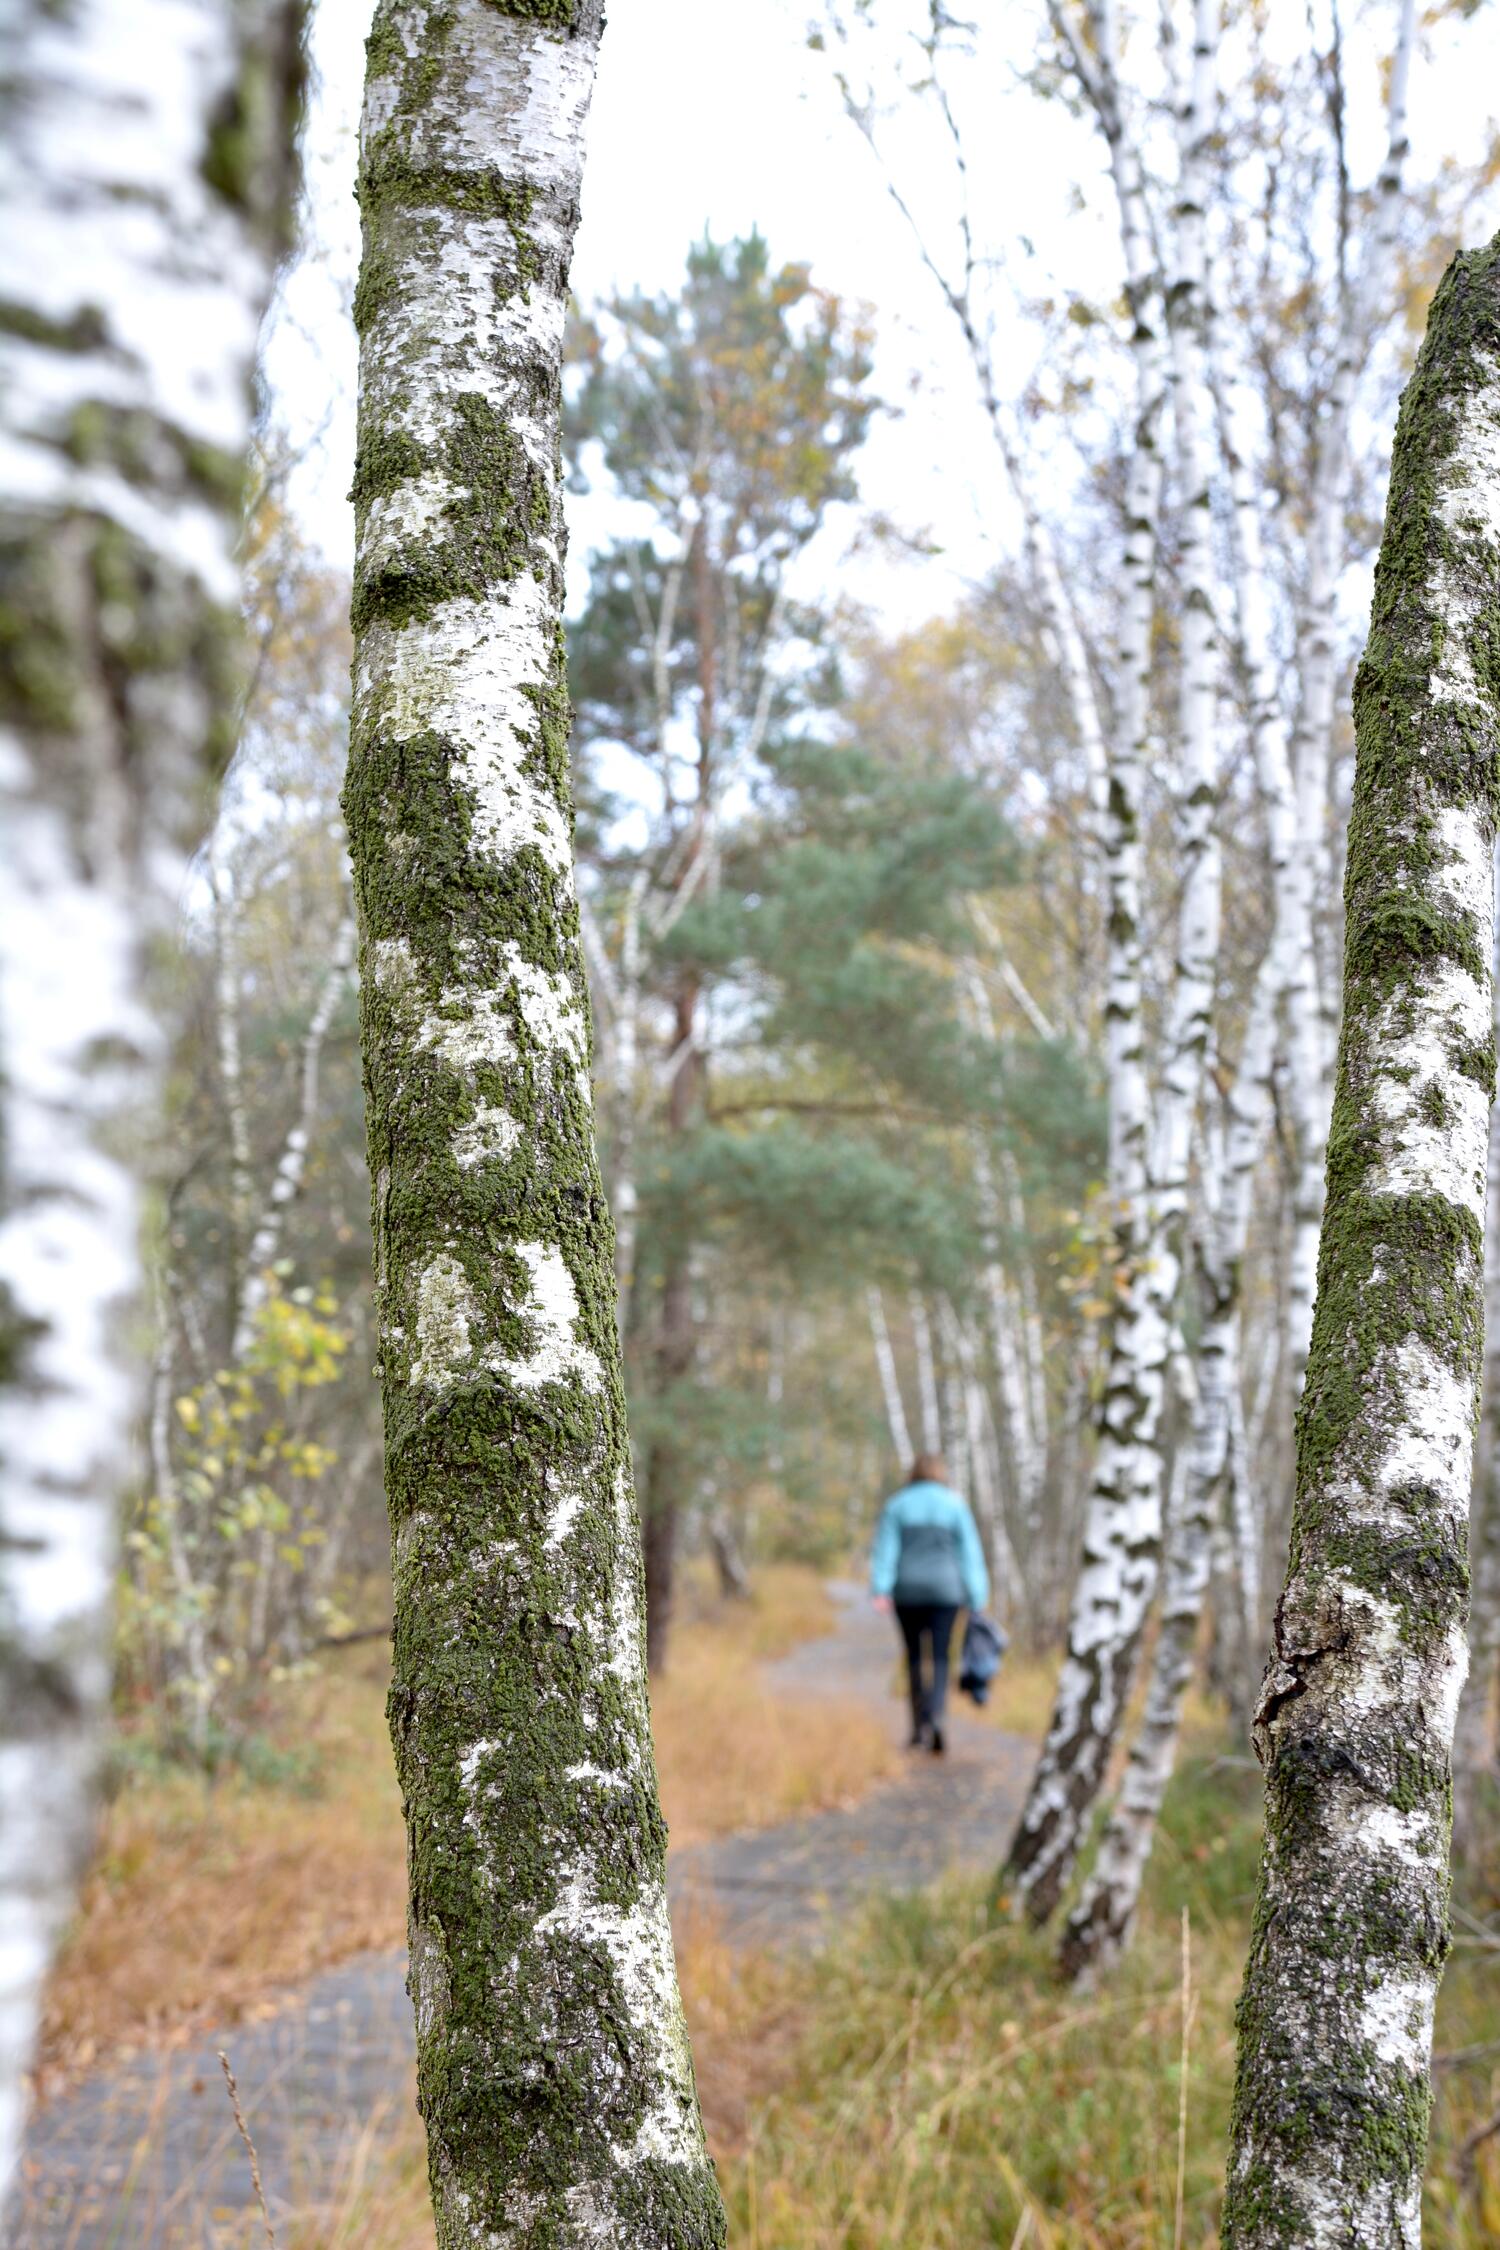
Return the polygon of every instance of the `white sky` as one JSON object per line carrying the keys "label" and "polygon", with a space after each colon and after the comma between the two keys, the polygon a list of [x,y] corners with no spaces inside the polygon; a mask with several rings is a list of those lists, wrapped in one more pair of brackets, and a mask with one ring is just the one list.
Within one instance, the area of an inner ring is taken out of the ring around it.
{"label": "white sky", "polygon": [[[594,100],[573,286],[583,302],[614,287],[671,288],[681,277],[688,245],[708,227],[720,240],[760,226],[775,258],[809,261],[818,282],[875,309],[878,341],[877,390],[903,411],[878,420],[859,467],[865,500],[910,529],[934,532],[946,553],[942,565],[834,557],[858,592],[883,608],[923,615],[941,607],[961,581],[981,576],[1015,528],[961,346],[863,144],[843,115],[827,61],[805,47],[806,0],[762,0],[736,8],[709,0],[612,0]],[[345,498],[353,452],[354,343],[346,312],[359,250],[352,193],[355,130],[370,0],[318,0],[313,49],[321,88],[309,132],[308,181],[317,254],[288,279],[284,311],[268,341],[268,373],[296,438],[323,433],[294,489],[299,512],[331,559],[349,559],[353,526]],[[1026,185],[1057,126],[1023,89],[996,88],[996,149],[1035,225],[1055,237],[1062,230],[1064,190],[1054,162],[1047,206]],[[603,536],[597,504],[570,502],[575,583],[591,535]],[[1087,136],[1078,135],[1084,163],[1096,164]]]}
{"label": "white sky", "polygon": [[[688,244],[708,227],[720,240],[760,225],[775,258],[810,261],[816,281],[873,307],[878,337],[876,389],[902,412],[878,421],[859,464],[864,501],[909,529],[931,531],[943,550],[939,562],[847,555],[848,524],[814,564],[899,625],[938,611],[1014,544],[1016,526],[959,339],[863,144],[843,114],[827,60],[806,48],[809,0],[611,0],[592,118],[573,286],[582,301],[615,287],[670,288],[680,277]],[[331,558],[347,564],[353,544],[346,494],[353,454],[354,342],[347,312],[358,258],[353,142],[371,0],[317,0],[313,53],[320,84],[307,147],[312,253],[290,277],[268,342],[267,372],[295,440],[310,447],[293,495],[309,531]],[[1112,294],[1117,263],[1095,140],[1088,128],[1017,80],[1033,49],[1041,7],[1010,0],[964,86],[986,234],[1005,244],[1028,290],[1045,287],[1049,258],[1074,289]],[[1500,76],[1496,8],[1470,23],[1441,25],[1413,77],[1412,133],[1422,174],[1436,151],[1467,154],[1485,123]],[[1359,117],[1378,115],[1373,61],[1395,14],[1389,2],[1347,11],[1356,179],[1366,179],[1379,153]],[[575,590],[590,539],[604,537],[607,505],[592,498],[570,503]],[[916,138],[893,144],[903,178],[941,183],[947,173]],[[1021,389],[1036,346],[1017,322],[1002,342],[1001,367]],[[1305,37],[1304,0],[1272,0],[1273,24],[1289,38]],[[906,18],[912,0],[882,0],[880,22]]]}

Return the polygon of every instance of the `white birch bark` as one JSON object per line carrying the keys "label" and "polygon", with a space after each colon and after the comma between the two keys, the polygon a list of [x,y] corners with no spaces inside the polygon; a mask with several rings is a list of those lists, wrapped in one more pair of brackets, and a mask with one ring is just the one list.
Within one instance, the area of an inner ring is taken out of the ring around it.
{"label": "white birch bark", "polygon": [[[983,1277],[995,1374],[1004,1413],[1019,1524],[1029,1540],[1036,1533],[1046,1473],[1047,1407],[1042,1328],[1030,1260],[1025,1248],[1027,1235],[1018,1171],[1013,1155],[1002,1139],[993,1161],[988,1136],[977,1130],[972,1137],[975,1196],[979,1218],[991,1246]],[[982,1035],[993,1044],[996,1034],[993,1013],[976,962],[964,964],[962,988],[969,1015]],[[1005,1184],[1005,1213],[1013,1244],[1020,1246],[1018,1286],[1013,1287],[997,1250],[1004,1227],[996,1170]]]}
{"label": "white birch bark", "polygon": [[1247,1723],[1263,1643],[1261,1630],[1263,1521],[1257,1459],[1248,1443],[1242,1391],[1237,1383],[1230,1394],[1227,1526],[1232,1560],[1231,1587],[1236,1604],[1237,1671],[1232,1680],[1232,1708]]}
{"label": "white birch bark", "polygon": [[[1200,1087],[1212,1036],[1220,920],[1220,855],[1217,827],[1215,619],[1209,434],[1212,406],[1207,364],[1208,311],[1204,241],[1208,145],[1215,126],[1216,9],[1210,0],[1196,0],[1191,71],[1176,85],[1180,171],[1173,221],[1177,265],[1169,292],[1174,417],[1183,501],[1180,726],[1182,745],[1179,838],[1184,873],[1169,1045],[1160,1097],[1152,1193],[1152,1258],[1168,1313],[1175,1293]],[[1113,1957],[1127,1941],[1162,1799],[1174,1764],[1182,1698],[1191,1675],[1197,1627],[1210,1575],[1217,1495],[1227,1462],[1230,1396],[1239,1379],[1239,1265],[1249,1224],[1250,1186],[1261,1145],[1271,1032],[1270,977],[1263,973],[1250,1026],[1249,1070],[1226,1154],[1229,1182],[1219,1200],[1214,1252],[1203,1260],[1207,1296],[1203,1333],[1193,1371],[1190,1439],[1179,1456],[1184,1492],[1169,1529],[1158,1641],[1147,1704],[1094,1871],[1063,1936],[1061,1956],[1067,1974],[1083,1977]]]}
{"label": "white birch bark", "polygon": [[[1469,1669],[1457,1716],[1453,1754],[1453,1830],[1455,1851],[1461,1854],[1470,1842],[1480,1786],[1495,1775],[1494,1711],[1497,1662],[1500,1658],[1500,1109],[1491,1112],[1488,1152],[1485,1251],[1485,1350],[1482,1422],[1476,1454],[1471,1532],[1472,1586],[1469,1625]],[[1496,928],[1500,931],[1500,864],[1495,869]],[[1500,1003],[1500,960],[1494,960],[1495,994]]]}
{"label": "white birch bark", "polygon": [[1267,1781],[1267,1820],[1259,1896],[1239,2018],[1239,2065],[1223,2231],[1226,2250],[1418,2245],[1433,2007],[1447,1944],[1449,1793],[1454,1716],[1464,1676],[1468,1490],[1483,1348],[1483,1270],[1488,1122],[1493,1086],[1493,862],[1500,735],[1493,634],[1500,554],[1500,245],[1456,258],[1434,301],[1423,351],[1402,403],[1368,644],[1355,687],[1357,763],[1347,891],[1343,1029],[1329,1153],[1317,1307],[1300,1420],[1291,1558],[1254,1730]]}
{"label": "white birch bark", "polygon": [[232,1350],[232,1363],[241,1364],[253,1341],[257,1318],[267,1299],[271,1272],[280,1253],[287,1215],[301,1191],[312,1130],[317,1117],[322,1050],[339,1002],[348,984],[353,964],[355,932],[352,916],[342,920],[335,935],[330,959],[302,1044],[298,1109],[283,1143],[264,1204],[249,1241]]}
{"label": "white birch bark", "polygon": [[912,1291],[909,1296],[909,1312],[917,1371],[922,1450],[926,1452],[941,1452],[944,1438],[933,1337],[925,1303],[919,1292]]}
{"label": "white birch bark", "polygon": [[1299,1007],[1289,1056],[1297,1155],[1287,1311],[1290,1393],[1299,1398],[1312,1328],[1328,1117],[1328,1087],[1312,945],[1326,844],[1329,770],[1338,664],[1336,606],[1341,573],[1350,466],[1350,424],[1357,383],[1387,291],[1394,254],[1408,144],[1406,114],[1416,15],[1415,0],[1398,0],[1397,31],[1387,87],[1387,145],[1377,181],[1375,210],[1352,285],[1341,308],[1332,375],[1315,453],[1305,588],[1297,622],[1297,663],[1301,694],[1291,750],[1297,808],[1295,866],[1300,892],[1298,931],[1311,990],[1311,1014]]}
{"label": "white birch bark", "polygon": [[238,935],[238,907],[231,872],[210,854],[209,879],[213,908],[215,1030],[221,1092],[228,1131],[229,1183],[229,1277],[230,1329],[236,1330],[240,1320],[253,1196],[252,1156],[243,1071],[240,1029],[242,974]]}
{"label": "white birch bark", "polygon": [[1014,1490],[1019,1528],[1030,1538],[1039,1524],[1045,1467],[1034,1442],[1029,1394],[1016,1342],[1020,1322],[1017,1302],[999,1262],[991,1260],[984,1269],[991,1351],[1010,1455],[1011,1482]]}
{"label": "white birch bark", "polygon": [[936,1299],[937,1325],[942,1347],[942,1372],[940,1394],[942,1449],[948,1463],[950,1481],[959,1492],[970,1493],[974,1472],[971,1445],[972,1426],[963,1375],[961,1328],[952,1304],[944,1295]]}
{"label": "white birch bark", "polygon": [[180,1613],[179,1631],[188,1685],[188,1737],[195,1756],[202,1756],[213,1699],[213,1678],[205,1628],[205,1591],[194,1574],[182,1517],[182,1500],[171,1452],[172,1392],[174,1330],[171,1275],[162,1274],[156,1294],[155,1318],[157,1335],[150,1390],[149,1437],[154,1495]]}
{"label": "white birch bark", "polygon": [[1013,1243],[1018,1245],[1016,1294],[1018,1305],[1017,1331],[1021,1342],[1028,1410],[1030,1457],[1028,1465],[1028,1487],[1032,1495],[1029,1507],[1023,1502],[1028,1529],[1033,1528],[1040,1509],[1050,1447],[1050,1417],[1046,1369],[1046,1338],[1039,1304],[1034,1264],[1027,1246],[1030,1240],[1016,1160],[1003,1141],[997,1155]]}
{"label": "white birch bark", "polygon": [[1152,1189],[1155,1230],[1166,1247],[1180,1232],[1188,1198],[1188,1175],[1202,1078],[1212,1038],[1221,918],[1221,855],[1218,831],[1217,628],[1212,511],[1212,404],[1206,349],[1211,325],[1205,235],[1210,183],[1209,151],[1216,124],[1216,51],[1218,12],[1212,0],[1195,0],[1191,66],[1181,87],[1174,82],[1179,153],[1179,182],[1170,220],[1176,263],[1167,291],[1172,403],[1182,518],[1179,571],[1181,589],[1177,841],[1182,890],[1169,1039],[1162,1078]]}
{"label": "white birch bark", "polygon": [[1161,1807],[1175,1767],[1184,1699],[1192,1678],[1197,1634],[1212,1569],[1214,1537],[1230,1458],[1240,1378],[1241,1272],[1252,1216],[1255,1179],[1265,1144],[1274,1027],[1275,970],[1268,952],[1253,997],[1244,1051],[1231,1096],[1221,1192],[1200,1236],[1202,1327],[1194,1361],[1195,1383],[1190,1432],[1183,1451],[1185,1482],[1182,1504],[1169,1529],[1156,1644],[1145,1708],[1094,1868],[1064,1931],[1059,1954],[1065,1974],[1083,1981],[1110,1965],[1129,1943]]}
{"label": "white birch bark", "polygon": [[295,0],[79,0],[69,8],[12,0],[0,23],[0,205],[0,566],[10,627],[0,669],[0,1138],[6,1171],[0,1195],[0,1919],[0,2201],[15,2164],[41,1982],[86,1847],[96,1744],[109,1683],[108,1603],[141,1378],[129,1309],[140,1288],[136,1183],[124,1155],[151,1103],[162,1048],[145,977],[149,949],[170,924],[186,850],[197,843],[206,782],[232,727],[236,577],[231,551],[246,440],[249,366],[288,207],[301,19]]}
{"label": "white birch bark", "polygon": [[1141,800],[1147,736],[1161,463],[1158,432],[1166,392],[1160,290],[1138,151],[1125,125],[1117,74],[1117,33],[1112,6],[1091,8],[1092,48],[1074,36],[1060,7],[1051,12],[1105,136],[1118,203],[1131,317],[1137,420],[1127,482],[1125,580],[1104,834],[1109,907],[1106,1017],[1109,1102],[1109,1182],[1122,1279],[1112,1330],[1100,1433],[1086,1511],[1082,1560],[1070,1610],[1068,1645],[1049,1731],[1008,1856],[1003,1877],[1033,1921],[1048,1919],[1067,1880],[1125,1708],[1137,1645],[1156,1580],[1162,1509],[1161,1421],[1172,1315],[1164,1284],[1176,1285],[1152,1259],[1147,1147],[1151,1108],[1141,1017]]}
{"label": "white birch bark", "polygon": [[905,1475],[914,1457],[914,1453],[894,1351],[885,1314],[882,1294],[878,1286],[872,1284],[867,1291],[867,1309],[890,1441],[901,1475]]}
{"label": "white birch bark", "polygon": [[371,37],[359,176],[365,248],[356,311],[361,337],[353,714],[346,806],[360,922],[362,1009],[395,1594],[391,1727],[408,1817],[410,1984],[416,2014],[418,2078],[440,2250],[532,2241],[620,2250],[705,2250],[724,2241],[724,2215],[704,2142],[675,1971],[646,1690],[641,1548],[620,1371],[614,1248],[593,1142],[588,1000],[573,887],[562,612],[561,358],[569,273],[602,8],[585,0],[380,0]]}
{"label": "white birch bark", "polygon": [[952,1340],[962,1380],[962,1402],[971,1499],[986,1550],[992,1585],[992,1601],[1001,1616],[1008,1617],[1027,1600],[1027,1589],[1018,1557],[1005,1524],[995,1431],[979,1370],[979,1356],[972,1332],[954,1311],[952,1315]]}

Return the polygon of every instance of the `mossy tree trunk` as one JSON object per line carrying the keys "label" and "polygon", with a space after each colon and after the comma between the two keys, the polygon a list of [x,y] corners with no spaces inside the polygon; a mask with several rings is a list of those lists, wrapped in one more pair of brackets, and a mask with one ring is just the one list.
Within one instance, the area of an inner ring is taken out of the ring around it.
{"label": "mossy tree trunk", "polygon": [[15,2164],[42,1977],[88,1841],[94,1760],[110,1676],[109,1599],[116,1566],[116,1511],[129,1475],[140,1388],[138,1152],[150,1122],[164,1040],[148,962],[169,936],[187,853],[200,840],[214,780],[231,747],[237,697],[238,581],[231,553],[239,522],[254,345],[289,216],[302,74],[300,0],[141,0],[129,10],[102,0],[11,0],[0,18],[0,433],[0,1268],[0,1917],[7,1953],[0,1993],[0,2202]]}
{"label": "mossy tree trunk", "polygon": [[1286,1310],[1289,1396],[1299,1399],[1311,1336],[1323,1202],[1328,1104],[1327,1053],[1331,1046],[1316,953],[1327,874],[1331,752],[1340,654],[1337,608],[1345,558],[1346,521],[1353,456],[1351,429],[1359,375],[1368,360],[1375,328],[1384,315],[1396,256],[1407,154],[1407,96],[1417,28],[1417,0],[1397,0],[1395,41],[1386,78],[1387,142],[1362,242],[1345,242],[1340,268],[1351,275],[1343,292],[1327,397],[1318,428],[1308,505],[1305,581],[1296,617],[1298,708],[1291,749],[1297,806],[1291,879],[1298,885],[1296,916],[1286,942],[1302,956],[1289,953],[1286,991],[1288,1103],[1296,1158]]}
{"label": "mossy tree trunk", "polygon": [[1291,2245],[1415,2245],[1419,2240],[1433,2004],[1448,1943],[1449,1754],[1466,1659],[1467,1509],[1482,1352],[1487,1123],[1493,1083],[1492,875],[1500,754],[1500,241],[1455,260],[1434,301],[1425,344],[1401,406],[1369,639],[1354,691],[1357,757],[1347,876],[1343,1027],[1329,1153],[1317,1307],[1301,1410],[1291,1557],[1254,1732],[1267,1777],[1267,1821],[1260,1889],[1239,2022],[1239,2064],[1223,2240],[1235,2250]]}
{"label": "mossy tree trunk", "polygon": [[559,439],[562,328],[602,7],[591,0],[381,0],[370,37],[360,179],[365,252],[356,305],[361,344],[352,741],[346,801],[360,922],[362,1011],[396,1612],[390,1718],[410,1837],[410,1978],[439,2245],[708,2245],[723,2242],[723,2213],[704,2143],[674,1967],[645,1681],[640,1548],[620,1372],[612,1234],[594,1150],[587,999],[573,886],[562,611],[564,534]]}
{"label": "mossy tree trunk", "polygon": [[[1460,1860],[1475,1842],[1479,1814],[1491,1807],[1496,1777],[1494,1719],[1497,1658],[1500,1654],[1500,1107],[1490,1113],[1485,1254],[1485,1354],[1482,1419],[1477,1446],[1470,1529],[1471,1579],[1468,1675],[1456,1718],[1453,1757],[1453,1848]],[[1497,908],[1500,904],[1500,867],[1497,863]],[[1496,978],[1496,998],[1500,1002],[1500,975]]]}

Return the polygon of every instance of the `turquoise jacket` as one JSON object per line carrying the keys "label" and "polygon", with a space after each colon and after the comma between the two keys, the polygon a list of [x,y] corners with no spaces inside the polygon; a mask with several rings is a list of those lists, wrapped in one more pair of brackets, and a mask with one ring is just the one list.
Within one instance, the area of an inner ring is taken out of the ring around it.
{"label": "turquoise jacket", "polygon": [[978,1533],[968,1504],[957,1492],[931,1481],[906,1485],[886,1502],[873,1543],[870,1578],[872,1593],[903,1603],[952,1604],[982,1611],[989,1598],[988,1574]]}

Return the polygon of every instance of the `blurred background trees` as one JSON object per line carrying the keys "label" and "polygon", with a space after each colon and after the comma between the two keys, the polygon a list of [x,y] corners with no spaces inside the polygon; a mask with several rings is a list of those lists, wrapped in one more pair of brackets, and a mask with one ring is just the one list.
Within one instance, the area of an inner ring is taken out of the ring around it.
{"label": "blurred background trees", "polygon": [[[843,1564],[911,1443],[942,1443],[977,1501],[1006,1602],[1039,1634],[1067,1592],[1081,1442],[1107,1288],[1092,1227],[1103,1123],[1086,992],[1098,918],[1074,865],[1078,784],[1068,754],[1045,749],[1055,788],[1038,795],[1035,726],[1052,690],[1020,585],[983,589],[953,618],[894,642],[836,598],[807,592],[797,564],[835,509],[855,519],[859,449],[873,414],[866,323],[754,238],[694,247],[676,297],[620,299],[578,318],[570,415],[574,472],[631,503],[632,533],[596,554],[571,643],[580,882],[596,1009],[602,1154],[617,1221],[621,1310],[645,1520],[654,1664],[667,1661],[675,1560],[683,1550],[709,1555],[729,1591],[779,1555]],[[386,1547],[367,1291],[368,1232],[339,793],[347,712],[347,587],[303,546],[279,498],[285,449],[268,435],[247,554],[255,664],[231,786],[187,901],[170,1166],[158,1182],[157,1287],[162,1316],[150,1415],[151,1467],[131,1529],[123,1679],[174,1740],[210,1763],[244,1746],[269,1679],[382,1615]]]}
{"label": "blurred background trees", "polygon": [[[1003,1609],[1038,1648],[1056,1648],[1073,1601],[1117,1314],[1171,1243],[1158,1449],[1177,1686],[1157,1701],[1143,1804],[1169,1771],[1185,1660],[1245,1724],[1283,1563],[1336,1019],[1343,839],[1353,753],[1347,710],[1395,397],[1451,243],[1481,223],[1497,170],[1406,145],[1402,76],[1424,64],[1416,17],[1396,1],[1359,19],[1389,67],[1357,74],[1337,16],[1290,42],[1261,10],[1224,14],[1210,100],[1182,40],[1092,6],[1039,12],[1029,98],[1098,129],[1096,199],[1120,233],[1103,272],[1046,277],[1016,217],[982,201],[982,34],[916,6],[906,49],[862,7],[831,8],[818,35],[858,132],[922,246],[936,319],[955,322],[994,441],[973,474],[1019,531],[1012,552],[940,614],[898,625],[860,610],[841,584],[840,555],[926,536],[865,507],[861,464],[884,422],[873,317],[758,236],[692,244],[678,286],[575,307],[566,430],[572,478],[596,527],[569,630],[581,904],[596,1018],[595,1070],[646,1544],[652,1664],[667,1665],[678,1562],[704,1556],[732,1594],[779,1556],[846,1565],[911,1448],[941,1444],[982,1520]],[[337,792],[346,708],[345,584],[307,551],[280,500],[286,454],[272,439],[248,554],[258,662],[226,810],[189,898],[173,1173],[160,1181],[159,1292],[167,1312],[124,1618],[130,1686],[201,1757],[253,1736],[260,1687],[330,1635],[379,1627],[387,1597],[365,1271],[367,1245]],[[1160,322],[1159,463],[1129,831],[1138,866],[1136,1052],[1151,1123],[1140,1194],[1122,1199],[1110,1138],[1111,947],[1119,917],[1102,840],[1122,713],[1121,641],[1139,400],[1129,307]],[[1223,862],[1218,958],[1198,968],[1197,1065],[1179,1084],[1171,1212],[1156,1193],[1183,995],[1183,890],[1189,832]],[[1488,1769],[1496,1628],[1487,1571],[1462,1756]],[[1193,331],[1167,305],[1190,263]],[[1202,244],[1183,217],[1191,176],[1202,186]]]}

